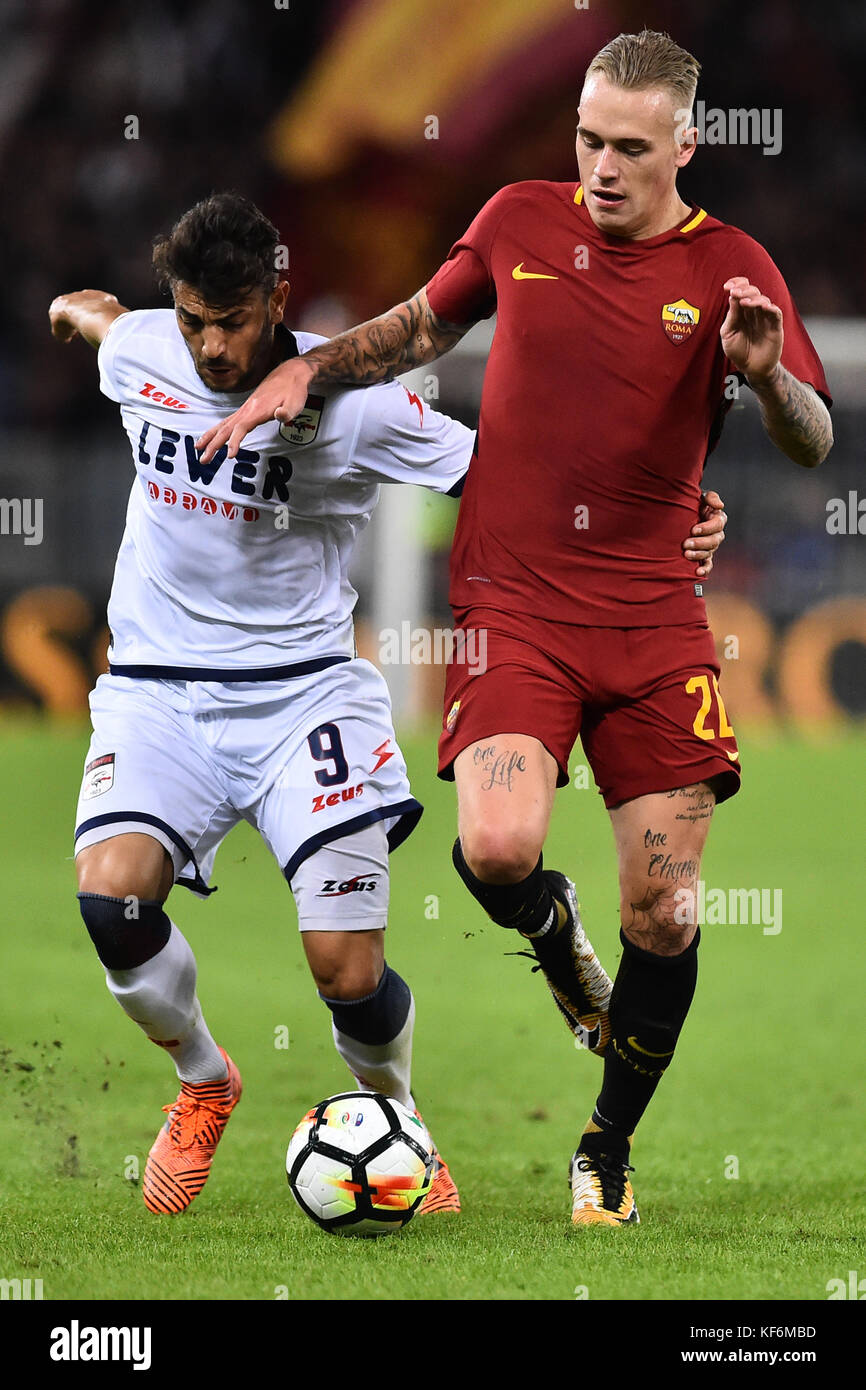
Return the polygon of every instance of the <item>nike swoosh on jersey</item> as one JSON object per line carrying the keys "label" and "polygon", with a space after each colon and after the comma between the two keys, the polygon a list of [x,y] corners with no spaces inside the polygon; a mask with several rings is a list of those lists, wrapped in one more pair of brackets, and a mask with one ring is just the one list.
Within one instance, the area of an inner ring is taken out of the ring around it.
{"label": "nike swoosh on jersey", "polygon": [[673,1051],[667,1052],[654,1052],[647,1049],[640,1045],[634,1036],[629,1036],[627,1041],[630,1046],[639,1052],[647,1056],[655,1058],[663,1058],[673,1056]]}
{"label": "nike swoosh on jersey", "polygon": [[538,280],[542,279],[547,280],[558,280],[559,276],[523,271],[523,261],[513,268],[512,273],[512,278],[516,280],[524,280],[533,279]]}

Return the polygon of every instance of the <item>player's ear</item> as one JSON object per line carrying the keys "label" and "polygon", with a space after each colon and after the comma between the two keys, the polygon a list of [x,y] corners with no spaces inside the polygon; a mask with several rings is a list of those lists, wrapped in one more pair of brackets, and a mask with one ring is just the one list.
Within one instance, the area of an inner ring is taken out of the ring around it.
{"label": "player's ear", "polygon": [[675,134],[676,147],[675,158],[675,167],[682,168],[688,164],[693,157],[697,148],[699,133],[698,127],[692,126],[682,129],[676,129]]}
{"label": "player's ear", "polygon": [[269,304],[271,323],[276,324],[282,321],[288,296],[290,291],[290,286],[288,280],[280,280],[271,294]]}
{"label": "player's ear", "polygon": [[697,147],[699,132],[698,127],[691,124],[694,113],[692,107],[679,107],[674,113],[675,166],[682,169],[692,158]]}

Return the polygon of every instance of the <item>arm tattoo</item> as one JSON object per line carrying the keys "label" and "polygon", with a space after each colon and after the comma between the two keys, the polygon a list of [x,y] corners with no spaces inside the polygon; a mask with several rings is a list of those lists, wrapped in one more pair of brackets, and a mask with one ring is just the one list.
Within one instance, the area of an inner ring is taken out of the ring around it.
{"label": "arm tattoo", "polygon": [[471,324],[459,326],[440,319],[429,306],[424,291],[420,291],[412,299],[395,307],[383,315],[346,332],[304,354],[304,360],[316,369],[309,388],[352,385],[365,386],[387,381],[404,372],[433,360],[449,350],[468,330]]}
{"label": "arm tattoo", "polygon": [[814,467],[821,463],[828,454],[833,442],[832,426],[828,409],[812,387],[800,381],[778,363],[766,382],[749,383],[758,399],[765,429],[772,442],[797,464],[806,467]]}

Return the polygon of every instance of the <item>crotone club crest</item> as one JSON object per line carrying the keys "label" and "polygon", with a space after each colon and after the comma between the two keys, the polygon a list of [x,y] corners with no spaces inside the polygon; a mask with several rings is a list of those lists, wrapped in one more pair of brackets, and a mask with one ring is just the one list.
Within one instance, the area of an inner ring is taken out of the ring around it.
{"label": "crotone club crest", "polygon": [[303,445],[311,442],[317,437],[325,397],[316,395],[308,395],[305,405],[301,412],[289,422],[281,424],[279,430],[280,437],[295,445]]}

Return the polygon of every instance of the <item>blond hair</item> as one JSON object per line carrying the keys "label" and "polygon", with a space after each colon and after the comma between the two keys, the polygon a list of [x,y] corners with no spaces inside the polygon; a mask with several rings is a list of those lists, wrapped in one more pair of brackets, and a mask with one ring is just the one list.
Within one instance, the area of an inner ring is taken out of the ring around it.
{"label": "blond hair", "polygon": [[597,53],[587,68],[586,78],[598,73],[604,76],[614,85],[627,89],[663,88],[671,94],[678,108],[691,112],[701,66],[691,54],[676,44],[668,34],[645,29],[638,34],[620,34]]}

